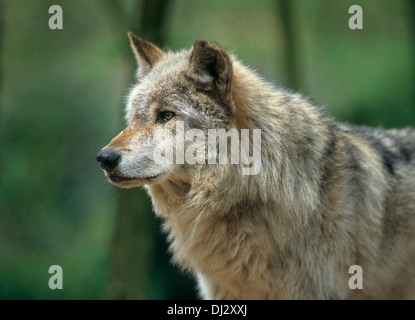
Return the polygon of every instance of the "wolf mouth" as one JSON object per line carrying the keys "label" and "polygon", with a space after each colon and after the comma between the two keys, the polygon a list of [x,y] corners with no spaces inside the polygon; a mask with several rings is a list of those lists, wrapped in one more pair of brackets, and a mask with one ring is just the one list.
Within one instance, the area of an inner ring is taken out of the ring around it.
{"label": "wolf mouth", "polygon": [[151,180],[156,179],[159,175],[148,177],[126,177],[112,174],[108,174],[108,177],[111,181],[116,182],[123,182],[135,180]]}
{"label": "wolf mouth", "polygon": [[130,181],[135,179],[137,178],[125,177],[120,176],[116,175],[110,174],[108,176],[110,180],[114,181],[115,182]]}

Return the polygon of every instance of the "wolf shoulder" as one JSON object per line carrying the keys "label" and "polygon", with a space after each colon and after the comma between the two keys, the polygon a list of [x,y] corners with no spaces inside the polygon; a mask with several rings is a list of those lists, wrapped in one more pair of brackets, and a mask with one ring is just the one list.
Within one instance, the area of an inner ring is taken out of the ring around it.
{"label": "wolf shoulder", "polygon": [[360,140],[365,144],[369,145],[371,149],[379,155],[385,168],[389,174],[394,175],[399,167],[406,166],[412,167],[415,174],[415,128],[408,127],[401,129],[391,129],[387,130],[362,126],[350,125],[346,126],[342,126],[340,130],[347,133]]}

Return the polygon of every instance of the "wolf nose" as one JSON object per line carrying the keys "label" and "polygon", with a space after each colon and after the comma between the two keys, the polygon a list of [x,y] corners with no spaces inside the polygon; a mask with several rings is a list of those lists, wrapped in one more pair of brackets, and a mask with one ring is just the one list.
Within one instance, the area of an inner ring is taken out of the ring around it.
{"label": "wolf nose", "polygon": [[112,171],[118,164],[121,155],[111,148],[104,148],[97,154],[96,159],[100,164],[102,168],[108,171]]}

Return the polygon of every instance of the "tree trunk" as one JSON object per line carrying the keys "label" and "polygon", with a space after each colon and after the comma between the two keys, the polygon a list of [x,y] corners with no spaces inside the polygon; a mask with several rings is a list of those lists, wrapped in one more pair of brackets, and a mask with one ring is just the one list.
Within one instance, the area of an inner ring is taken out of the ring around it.
{"label": "tree trunk", "polygon": [[286,79],[286,83],[289,88],[295,90],[299,90],[300,86],[298,74],[298,66],[295,43],[295,34],[293,16],[293,2],[286,0],[276,0],[277,12],[277,16],[281,23],[284,45],[284,56]]}
{"label": "tree trunk", "polygon": [[[408,0],[407,4],[408,4],[409,25],[410,29],[410,34],[412,35],[411,39],[412,39],[411,43],[411,47],[413,56],[415,56],[415,0]],[[413,66],[412,75],[414,83],[415,83],[415,62],[413,58]]]}

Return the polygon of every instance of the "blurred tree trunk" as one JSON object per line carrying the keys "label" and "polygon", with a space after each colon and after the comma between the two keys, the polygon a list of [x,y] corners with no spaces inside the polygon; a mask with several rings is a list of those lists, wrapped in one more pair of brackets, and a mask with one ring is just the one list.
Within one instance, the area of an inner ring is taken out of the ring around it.
{"label": "blurred tree trunk", "polygon": [[[413,56],[415,56],[415,0],[408,0],[407,3],[408,3],[409,15],[410,32],[412,41],[411,45]],[[413,71],[412,69],[413,76],[413,80],[415,84],[415,59],[413,59]]]}
{"label": "blurred tree trunk", "polygon": [[[149,298],[148,294],[151,276],[151,268],[154,260],[155,252],[157,228],[154,215],[151,209],[151,202],[144,189],[138,188],[124,190],[118,190],[117,205],[115,221],[115,228],[110,248],[110,276],[107,289],[106,298],[113,299],[144,299]],[[127,31],[131,31],[143,38],[153,42],[160,46],[165,44],[165,34],[164,29],[168,5],[172,4],[170,0],[154,0],[134,1],[131,10],[124,13],[124,9],[119,2],[108,0],[107,5],[117,26],[121,27],[120,36],[124,47],[128,49],[126,59],[130,61],[128,67],[129,73],[126,82],[130,83],[133,79],[136,66],[133,53],[130,49]]]}
{"label": "blurred tree trunk", "polygon": [[410,31],[412,35],[412,39],[414,43],[415,41],[415,0],[408,0],[408,8],[409,14]]}
{"label": "blurred tree trunk", "polygon": [[165,32],[167,10],[171,4],[171,0],[144,0],[142,5],[143,9],[141,12],[141,20],[132,20],[132,31],[137,33],[141,37],[149,41],[153,42],[159,46],[165,45],[166,37],[165,38],[166,30]]}
{"label": "blurred tree trunk", "polygon": [[281,22],[284,46],[284,60],[286,77],[287,81],[287,85],[290,89],[297,90],[300,88],[300,83],[298,75],[298,64],[296,52],[295,41],[294,19],[293,8],[293,2],[288,0],[276,0],[276,7],[277,17]]}

